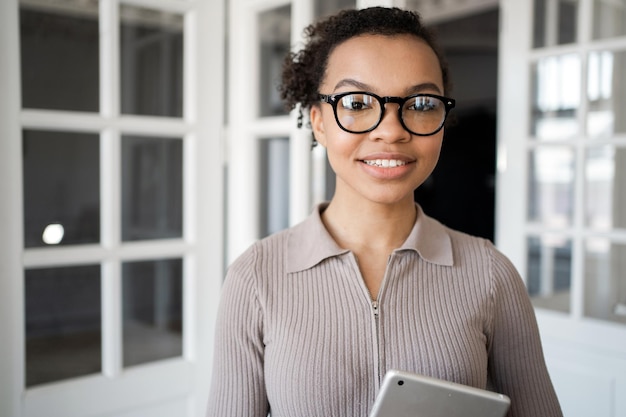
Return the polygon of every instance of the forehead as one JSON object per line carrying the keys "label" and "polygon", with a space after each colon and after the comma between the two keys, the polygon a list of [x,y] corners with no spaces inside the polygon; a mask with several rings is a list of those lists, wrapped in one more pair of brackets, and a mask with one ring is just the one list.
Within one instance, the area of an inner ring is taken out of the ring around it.
{"label": "forehead", "polygon": [[429,84],[438,86],[439,92],[443,94],[443,78],[439,59],[433,50],[423,39],[410,35],[397,35],[393,36],[375,35],[362,35],[347,40],[336,47],[330,54],[325,74],[320,90],[328,91],[349,90],[349,86],[342,88],[352,80],[371,87],[372,92],[380,93],[385,95],[394,94],[400,94],[405,90],[417,85]]}

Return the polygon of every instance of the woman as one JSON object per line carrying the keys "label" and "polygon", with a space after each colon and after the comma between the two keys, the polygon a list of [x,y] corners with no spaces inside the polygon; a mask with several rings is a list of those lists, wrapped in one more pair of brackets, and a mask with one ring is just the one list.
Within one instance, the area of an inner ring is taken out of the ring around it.
{"label": "woman", "polygon": [[208,413],[210,417],[244,416],[303,417],[367,417],[385,372],[393,367],[503,393],[511,398],[510,416],[561,416],[560,408],[545,366],[533,310],[523,283],[513,266],[490,242],[449,229],[425,215],[413,199],[413,192],[433,171],[440,153],[446,116],[455,103],[448,95],[448,73],[432,35],[421,24],[416,14],[392,8],[373,8],[356,11],[344,11],[307,29],[307,42],[303,50],[287,58],[281,91],[288,106],[308,110],[314,137],[326,150],[336,177],[336,191],[330,203],[322,204],[301,224],[257,242],[230,266],[224,286],[217,327],[215,358]]}

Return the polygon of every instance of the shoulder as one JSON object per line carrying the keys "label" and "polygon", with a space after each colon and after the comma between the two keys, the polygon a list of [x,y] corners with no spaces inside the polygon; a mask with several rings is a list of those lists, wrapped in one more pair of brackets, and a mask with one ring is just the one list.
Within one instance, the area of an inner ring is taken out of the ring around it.
{"label": "shoulder", "polygon": [[268,264],[276,264],[276,262],[281,260],[284,256],[291,229],[286,229],[254,242],[232,262],[228,268],[228,275],[239,274],[245,273],[249,274]]}
{"label": "shoulder", "polygon": [[524,283],[519,273],[516,268],[507,256],[503,253],[490,240],[480,237],[478,237],[456,230],[443,226],[446,230],[446,232],[449,236],[452,244],[454,261],[455,266],[468,270],[475,270],[480,271],[480,274],[489,279],[492,290],[496,290],[503,287],[508,287],[509,291],[519,292],[520,291],[526,292]]}
{"label": "shoulder", "polygon": [[510,272],[509,270],[515,270],[515,268],[507,256],[496,247],[493,242],[485,238],[474,236],[442,225],[450,237],[455,254],[460,255],[465,258],[472,258],[490,263],[494,267],[503,272]]}

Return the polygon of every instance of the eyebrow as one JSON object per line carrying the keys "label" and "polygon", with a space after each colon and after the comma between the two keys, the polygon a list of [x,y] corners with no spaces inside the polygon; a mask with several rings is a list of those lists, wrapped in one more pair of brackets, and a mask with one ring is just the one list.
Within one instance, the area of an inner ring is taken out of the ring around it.
{"label": "eyebrow", "polygon": [[[434,83],[429,82],[425,82],[410,87],[405,90],[407,95],[420,93],[421,92],[430,90],[434,90],[441,95],[442,92],[439,86]],[[365,91],[371,91],[373,90],[372,86],[353,79],[341,79],[335,86],[335,91],[342,87],[348,86],[352,86]]]}

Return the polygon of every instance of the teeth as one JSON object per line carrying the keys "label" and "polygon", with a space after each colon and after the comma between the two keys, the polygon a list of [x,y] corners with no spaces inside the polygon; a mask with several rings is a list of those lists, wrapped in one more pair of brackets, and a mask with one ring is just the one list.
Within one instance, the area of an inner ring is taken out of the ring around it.
{"label": "teeth", "polygon": [[378,159],[376,160],[364,160],[365,163],[371,166],[375,166],[379,167],[390,168],[406,165],[406,162],[400,160]]}

